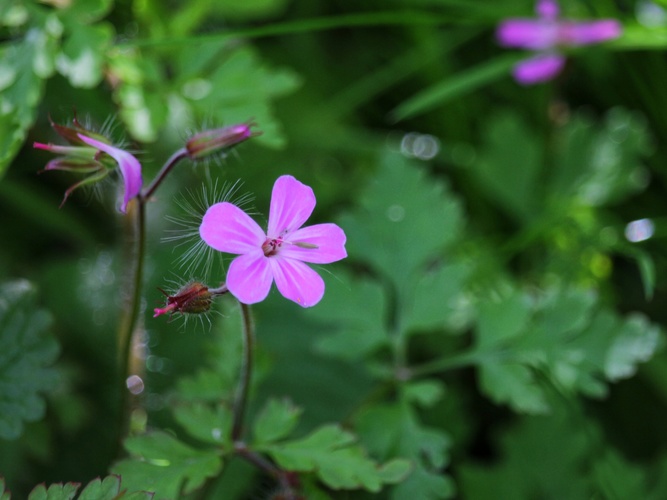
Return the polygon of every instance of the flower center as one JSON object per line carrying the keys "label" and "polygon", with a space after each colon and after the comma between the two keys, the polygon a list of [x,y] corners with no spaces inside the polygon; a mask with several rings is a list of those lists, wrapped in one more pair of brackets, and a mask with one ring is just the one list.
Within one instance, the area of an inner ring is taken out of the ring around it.
{"label": "flower center", "polygon": [[284,239],[279,237],[280,238],[268,238],[262,246],[263,251],[265,256],[269,257],[277,254],[279,249],[285,241]]}

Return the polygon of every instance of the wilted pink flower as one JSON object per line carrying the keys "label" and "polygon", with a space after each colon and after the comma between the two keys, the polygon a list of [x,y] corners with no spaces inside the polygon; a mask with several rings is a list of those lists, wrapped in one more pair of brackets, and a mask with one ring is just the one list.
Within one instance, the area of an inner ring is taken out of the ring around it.
{"label": "wilted pink flower", "polygon": [[58,125],[52,122],[53,127],[59,135],[69,142],[70,146],[64,146],[34,142],[33,147],[62,155],[48,162],[44,170],[61,170],[91,175],[76,183],[66,190],[63,203],[74,190],[84,185],[95,183],[105,178],[109,172],[118,166],[124,181],[125,187],[124,197],[120,210],[124,213],[130,199],[138,195],[142,186],[141,166],[138,160],[131,154],[119,148],[110,145],[104,136],[84,128],[75,117],[71,126]]}
{"label": "wilted pink flower", "polygon": [[242,303],[251,304],[264,300],[268,294],[274,280],[282,295],[304,307],[314,306],[322,299],[325,285],[321,277],[305,263],[323,264],[335,262],[348,256],[345,249],[346,236],[340,227],[332,223],[301,227],[313,212],[316,202],[312,189],[290,176],[281,176],[275,182],[272,193],[267,232],[263,231],[258,224],[237,206],[227,202],[218,203],[209,208],[203,218],[200,228],[200,234],[204,242],[216,250],[239,255],[229,266],[226,284],[230,292]]}
{"label": "wilted pink flower", "polygon": [[141,166],[138,160],[131,154],[124,150],[112,146],[103,142],[93,139],[82,134],[78,134],[79,138],[87,144],[96,148],[112,157],[117,163],[124,181],[124,195],[122,204],[120,208],[121,212],[125,213],[127,205],[131,199],[135,197],[140,193],[142,186],[142,175]]}
{"label": "wilted pink flower", "polygon": [[513,75],[519,83],[527,85],[542,82],[554,78],[562,69],[565,63],[565,57],[558,49],[565,47],[573,47],[598,43],[619,37],[622,30],[620,23],[614,19],[607,19],[595,21],[575,21],[560,19],[558,3],[554,0],[538,0],[536,6],[537,19],[507,19],[499,25],[496,35],[500,44],[506,47],[527,49],[536,52],[535,56],[520,62],[514,67]]}

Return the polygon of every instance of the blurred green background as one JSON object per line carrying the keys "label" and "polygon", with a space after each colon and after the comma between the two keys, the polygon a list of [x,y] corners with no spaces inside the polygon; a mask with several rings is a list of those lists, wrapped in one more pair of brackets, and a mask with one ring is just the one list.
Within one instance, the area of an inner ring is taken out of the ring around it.
{"label": "blurred green background", "polygon": [[[218,374],[235,366],[229,341],[239,334],[225,300],[208,320],[151,318],[164,299],[160,292],[197,277],[213,285],[225,278],[218,260],[207,273],[206,258],[180,260],[194,242],[186,236],[225,186],[241,180],[238,195],[249,193],[260,224],[267,218],[272,182],[288,173],[313,188],[319,201],[311,222],[335,221],[347,232],[349,259],[322,269],[328,290],[320,306],[305,311],[273,292],[255,311],[258,334],[258,373],[250,409],[253,416],[269,397],[288,397],[303,410],[297,433],[304,434],[327,422],[341,422],[379,462],[403,456],[414,466],[407,480],[376,493],[337,490],[304,475],[310,498],[665,498],[667,494],[667,359],[663,350],[667,220],[665,182],[667,178],[667,2],[639,0],[561,1],[564,18],[618,18],[626,30],[619,40],[570,52],[566,70],[553,82],[524,88],[512,80],[509,68],[525,54],[500,48],[494,38],[495,26],[506,17],[533,17],[533,1],[392,0],[388,1],[210,0],[82,0],[60,1],[0,0],[0,298],[0,475],[18,499],[41,482],[86,481],[108,474],[117,454],[116,326],[126,289],[127,225],[114,209],[119,186],[113,181],[74,194],[60,210],[63,192],[78,179],[70,173],[39,172],[51,158],[32,142],[59,142],[48,120],[64,123],[76,115],[99,127],[111,120],[112,135],[142,160],[145,182],[193,132],[254,119],[263,134],[235,148],[226,158],[178,166],[148,205],[148,254],[141,324],[145,330],[147,378],[143,399],[148,429],[165,429],[192,443],[172,412],[204,369]],[[271,498],[273,484],[244,463],[232,460],[202,496],[208,498]],[[35,334],[35,343],[21,342],[22,331]]]}

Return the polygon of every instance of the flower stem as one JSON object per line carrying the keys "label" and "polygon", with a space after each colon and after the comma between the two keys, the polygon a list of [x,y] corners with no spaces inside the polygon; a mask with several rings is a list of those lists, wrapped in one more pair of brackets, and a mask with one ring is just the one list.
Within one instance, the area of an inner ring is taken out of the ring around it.
{"label": "flower stem", "polygon": [[181,160],[188,157],[188,152],[186,148],[183,148],[176,151],[166,162],[147,188],[141,193],[140,199],[144,201],[148,200],[154,193],[164,179],[175,165]]}
{"label": "flower stem", "polygon": [[272,477],[280,484],[282,497],[288,500],[296,500],[297,498],[290,481],[289,474],[276,466],[264,457],[248,448],[244,442],[240,441],[234,443],[234,450],[237,455]]}
{"label": "flower stem", "polygon": [[131,396],[126,386],[126,382],[131,365],[133,340],[140,309],[145,250],[145,204],[142,199],[137,198],[137,202],[130,209],[131,214],[135,215],[134,225],[131,229],[134,242],[134,247],[131,257],[134,261],[134,265],[130,272],[130,294],[124,306],[118,332],[118,361],[120,369],[119,378],[121,396],[119,446],[120,446],[129,429],[130,406]]}
{"label": "flower stem", "polygon": [[254,325],[249,305],[239,302],[242,316],[243,330],[243,356],[240,377],[233,408],[232,440],[235,442],[241,439],[244,422],[243,422],[245,413],[252,369],[252,354],[254,342]]}
{"label": "flower stem", "polygon": [[444,357],[409,369],[409,373],[410,377],[417,377],[430,375],[483,363],[490,360],[502,360],[511,358],[513,353],[508,350],[472,350],[452,356]]}

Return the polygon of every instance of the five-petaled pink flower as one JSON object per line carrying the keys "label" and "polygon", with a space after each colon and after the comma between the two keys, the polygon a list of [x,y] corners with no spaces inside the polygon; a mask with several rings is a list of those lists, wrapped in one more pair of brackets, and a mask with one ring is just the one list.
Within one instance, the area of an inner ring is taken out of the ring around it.
{"label": "five-petaled pink flower", "polygon": [[537,19],[507,19],[499,25],[496,35],[500,44],[506,47],[527,49],[536,52],[535,56],[520,62],[513,68],[513,76],[521,84],[528,85],[553,79],[562,69],[567,58],[558,50],[563,47],[573,47],[598,43],[619,37],[622,30],[620,23],[614,19],[606,19],[594,21],[573,21],[559,18],[559,6],[555,0],[538,0],[536,6]]}
{"label": "five-petaled pink flower", "polygon": [[226,284],[230,292],[241,302],[247,304],[257,303],[265,299],[274,281],[282,295],[304,307],[314,306],[322,299],[325,286],[321,277],[305,263],[322,264],[335,262],[348,256],[345,249],[346,236],[340,227],[332,223],[302,227],[313,211],[316,203],[313,190],[291,176],[286,175],[278,178],[273,187],[267,230],[266,234],[255,221],[237,206],[228,202],[217,203],[209,208],[203,218],[200,228],[200,234],[204,242],[217,251],[240,255],[230,263],[227,275]]}

